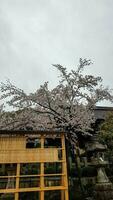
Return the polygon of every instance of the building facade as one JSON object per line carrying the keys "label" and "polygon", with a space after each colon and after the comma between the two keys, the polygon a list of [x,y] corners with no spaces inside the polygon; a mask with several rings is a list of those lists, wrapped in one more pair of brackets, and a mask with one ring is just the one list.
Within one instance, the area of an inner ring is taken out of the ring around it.
{"label": "building facade", "polygon": [[0,199],[3,200],[49,200],[68,200],[68,191],[67,170],[65,145],[64,133],[58,132],[36,131],[8,131],[2,130],[0,133]]}

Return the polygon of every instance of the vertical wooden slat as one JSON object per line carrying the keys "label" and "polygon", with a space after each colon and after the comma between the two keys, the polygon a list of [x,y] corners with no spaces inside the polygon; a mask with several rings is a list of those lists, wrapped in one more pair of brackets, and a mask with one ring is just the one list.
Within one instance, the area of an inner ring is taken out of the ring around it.
{"label": "vertical wooden slat", "polygon": [[[44,164],[45,163],[41,162],[41,171],[40,175],[41,173],[40,182],[40,186],[41,190],[40,195],[40,200],[44,200]],[[41,140],[41,149],[44,149],[44,138],[42,135]]]}
{"label": "vertical wooden slat", "polygon": [[19,187],[19,183],[20,171],[20,163],[18,163],[17,166],[17,170],[16,177],[17,175],[16,180],[16,187],[15,200],[19,200],[19,195],[18,191]]}
{"label": "vertical wooden slat", "polygon": [[65,141],[64,133],[61,138],[62,142],[62,149],[63,147],[62,152],[62,158],[64,161],[62,164],[62,172],[64,175],[62,178],[63,187],[64,185],[67,189],[65,191],[65,197],[63,191],[61,191],[61,197],[62,199],[60,200],[68,200],[69,199],[68,192],[68,186],[67,171],[66,156]]}

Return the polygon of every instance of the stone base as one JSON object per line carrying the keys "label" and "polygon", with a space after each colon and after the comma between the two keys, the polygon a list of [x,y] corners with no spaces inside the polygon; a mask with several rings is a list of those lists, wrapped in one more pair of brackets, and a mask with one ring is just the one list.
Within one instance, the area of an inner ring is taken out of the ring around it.
{"label": "stone base", "polygon": [[94,196],[95,200],[113,200],[113,187],[112,183],[98,183],[95,185],[95,189]]}

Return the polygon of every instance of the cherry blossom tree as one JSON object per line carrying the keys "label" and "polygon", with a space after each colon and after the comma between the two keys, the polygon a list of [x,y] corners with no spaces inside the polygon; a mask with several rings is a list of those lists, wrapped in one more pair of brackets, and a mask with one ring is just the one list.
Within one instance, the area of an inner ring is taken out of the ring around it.
{"label": "cherry blossom tree", "polygon": [[53,66],[59,71],[60,75],[59,84],[54,88],[50,90],[47,82],[40,86],[35,93],[26,94],[23,90],[18,88],[9,81],[8,79],[6,83],[1,83],[1,101],[6,100],[7,105],[13,108],[13,112],[1,112],[1,116],[0,127],[2,129],[13,129],[28,128],[32,127],[34,130],[41,129],[59,129],[64,131],[71,144],[75,144],[79,136],[84,135],[82,136],[88,135],[91,130],[91,125],[94,121],[94,108],[97,102],[104,100],[108,100],[112,101],[113,97],[112,98],[111,91],[107,88],[103,87],[102,82],[102,77],[95,77],[92,75],[85,75],[84,71],[85,67],[89,66],[92,64],[90,60],[84,59],[80,59],[76,70],[72,70],[68,73],[66,68],[58,64]]}
{"label": "cherry blossom tree", "polygon": [[[1,93],[1,99],[4,103],[12,108],[12,111],[5,111],[3,104],[1,104],[0,109],[0,129],[10,129],[14,130],[21,129],[35,129],[33,130],[42,129],[48,129],[61,130],[65,132],[65,135],[71,145],[71,147],[76,157],[78,172],[80,171],[79,159],[79,155],[78,140],[82,136],[91,135],[91,124],[94,123],[94,109],[97,102],[104,100],[108,100],[113,101],[113,96],[111,95],[111,91],[107,88],[103,87],[101,77],[95,77],[92,75],[84,75],[85,67],[89,66],[92,64],[90,60],[84,59],[80,59],[76,70],[71,70],[69,73],[66,68],[58,64],[53,66],[58,70],[60,74],[59,83],[55,88],[49,90],[49,85],[47,81],[34,93],[26,94],[23,90],[18,88],[9,81],[8,79],[6,83],[1,83],[0,89]],[[79,180],[82,190],[82,183],[79,174]]]}

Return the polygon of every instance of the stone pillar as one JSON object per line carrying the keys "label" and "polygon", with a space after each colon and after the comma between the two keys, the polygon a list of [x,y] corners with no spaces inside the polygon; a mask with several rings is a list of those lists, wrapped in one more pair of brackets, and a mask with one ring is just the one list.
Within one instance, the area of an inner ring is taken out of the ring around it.
{"label": "stone pillar", "polygon": [[97,200],[113,200],[113,186],[106,174],[104,167],[101,167],[97,169],[97,182],[95,186],[94,198]]}

